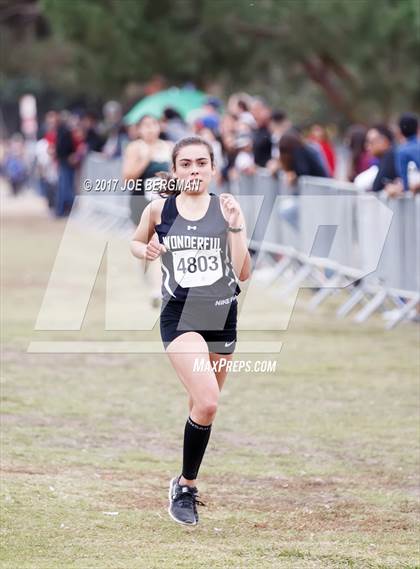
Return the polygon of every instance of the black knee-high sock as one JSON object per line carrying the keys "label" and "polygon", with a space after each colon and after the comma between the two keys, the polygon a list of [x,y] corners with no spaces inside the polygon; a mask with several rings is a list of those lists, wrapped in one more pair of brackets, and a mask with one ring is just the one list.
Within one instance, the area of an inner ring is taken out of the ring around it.
{"label": "black knee-high sock", "polygon": [[212,425],[205,426],[197,424],[189,416],[185,425],[184,436],[183,459],[183,463],[182,476],[188,480],[194,480],[197,476],[207,445],[210,435]]}

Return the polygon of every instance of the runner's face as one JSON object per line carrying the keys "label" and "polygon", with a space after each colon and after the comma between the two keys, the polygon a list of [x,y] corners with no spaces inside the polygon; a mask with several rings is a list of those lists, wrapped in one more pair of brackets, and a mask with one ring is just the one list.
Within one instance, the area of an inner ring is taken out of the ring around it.
{"label": "runner's face", "polygon": [[138,131],[140,136],[145,142],[149,143],[154,142],[158,139],[160,132],[160,124],[155,118],[151,117],[145,117],[140,123]]}
{"label": "runner's face", "polygon": [[[215,172],[211,162],[211,158],[208,150],[206,146],[201,144],[195,144],[181,148],[176,158],[174,173],[177,179],[188,181],[200,180],[199,193],[206,191]],[[195,190],[188,190],[193,194]]]}

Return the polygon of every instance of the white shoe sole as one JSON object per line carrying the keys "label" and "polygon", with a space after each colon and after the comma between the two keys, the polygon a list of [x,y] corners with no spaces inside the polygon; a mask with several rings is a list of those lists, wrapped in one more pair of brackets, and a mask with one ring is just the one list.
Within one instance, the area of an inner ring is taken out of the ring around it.
{"label": "white shoe sole", "polygon": [[170,483],[168,495],[169,502],[168,511],[170,518],[179,524],[187,526],[193,526],[197,525],[197,520],[192,523],[185,522],[181,521],[174,517],[170,510],[170,508],[172,500],[172,488],[175,481],[176,481],[176,477],[174,477],[171,481]]}

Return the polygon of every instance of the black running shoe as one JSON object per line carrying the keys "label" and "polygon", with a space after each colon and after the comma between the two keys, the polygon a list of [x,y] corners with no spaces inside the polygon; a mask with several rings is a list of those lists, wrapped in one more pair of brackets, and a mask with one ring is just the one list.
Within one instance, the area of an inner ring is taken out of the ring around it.
{"label": "black running shoe", "polygon": [[168,510],[169,514],[173,520],[179,523],[187,525],[196,525],[199,519],[196,505],[206,505],[198,500],[198,492],[197,488],[186,485],[182,485],[178,484],[180,476],[171,479],[169,490],[169,505]]}

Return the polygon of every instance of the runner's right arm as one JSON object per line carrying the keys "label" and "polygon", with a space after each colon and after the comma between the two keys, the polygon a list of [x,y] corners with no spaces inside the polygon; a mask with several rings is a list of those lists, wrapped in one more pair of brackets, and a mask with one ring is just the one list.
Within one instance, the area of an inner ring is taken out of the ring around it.
{"label": "runner's right arm", "polygon": [[127,145],[123,158],[122,175],[124,180],[138,179],[144,172],[151,160],[151,152],[149,147],[145,144],[140,144],[141,141],[133,141]]}
{"label": "runner's right arm", "polygon": [[159,200],[154,200],[146,206],[143,212],[138,226],[131,240],[130,247],[132,254],[139,259],[145,259],[151,261],[157,259],[162,253],[166,252],[166,248],[160,244],[155,234],[156,216],[156,204]]}

